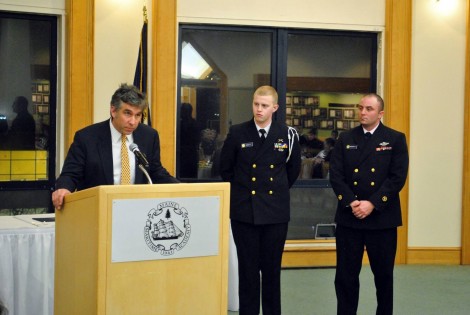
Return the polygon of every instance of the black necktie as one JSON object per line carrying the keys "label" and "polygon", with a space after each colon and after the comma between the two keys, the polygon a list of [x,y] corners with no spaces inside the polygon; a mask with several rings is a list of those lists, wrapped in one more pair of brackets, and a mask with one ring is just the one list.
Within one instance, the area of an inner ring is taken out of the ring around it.
{"label": "black necktie", "polygon": [[369,140],[372,135],[370,132],[366,132],[364,135],[364,137],[366,141]]}
{"label": "black necktie", "polygon": [[266,138],[265,133],[266,135],[266,130],[262,129],[260,129],[259,131],[261,134],[261,138],[260,136],[261,140],[261,143],[265,143],[264,142]]}

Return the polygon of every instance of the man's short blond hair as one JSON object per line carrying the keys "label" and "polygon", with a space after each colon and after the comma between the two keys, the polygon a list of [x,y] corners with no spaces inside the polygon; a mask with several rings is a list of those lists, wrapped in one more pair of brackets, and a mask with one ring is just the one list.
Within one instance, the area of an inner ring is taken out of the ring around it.
{"label": "man's short blond hair", "polygon": [[278,94],[276,90],[271,86],[265,85],[266,86],[262,86],[258,87],[254,93],[254,95],[265,96],[272,96],[274,104],[278,104]]}

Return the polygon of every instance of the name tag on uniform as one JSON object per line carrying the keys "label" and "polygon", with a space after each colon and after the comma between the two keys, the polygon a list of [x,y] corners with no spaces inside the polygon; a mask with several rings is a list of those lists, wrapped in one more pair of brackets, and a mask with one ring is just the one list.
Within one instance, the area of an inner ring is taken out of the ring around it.
{"label": "name tag on uniform", "polygon": [[346,149],[349,150],[357,150],[358,148],[358,146],[356,145],[346,145]]}
{"label": "name tag on uniform", "polygon": [[248,148],[253,147],[253,142],[248,142],[250,143],[242,143],[241,146],[242,150],[244,148]]}

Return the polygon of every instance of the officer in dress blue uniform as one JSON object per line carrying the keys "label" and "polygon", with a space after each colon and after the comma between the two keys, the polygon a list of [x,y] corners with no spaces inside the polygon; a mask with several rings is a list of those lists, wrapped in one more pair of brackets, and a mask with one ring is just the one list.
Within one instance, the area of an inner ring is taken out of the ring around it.
{"label": "officer in dress blue uniform", "polygon": [[397,227],[402,225],[402,221],[399,194],[406,181],[409,161],[405,135],[383,125],[381,121],[384,111],[383,99],[377,94],[368,94],[363,97],[358,105],[361,126],[340,134],[339,139],[332,154],[330,166],[330,180],[338,200],[335,220],[337,224],[336,236],[337,262],[335,285],[337,300],[337,315],[356,314],[359,300],[359,276],[365,246],[368,255],[376,286],[377,304],[377,315],[393,314],[393,273],[397,244]]}
{"label": "officer in dress blue uniform", "polygon": [[231,203],[230,214],[232,231],[237,250],[239,270],[239,289],[240,315],[254,315],[260,313],[260,290],[261,293],[263,315],[281,315],[280,286],[281,260],[287,234],[288,222],[290,218],[290,205],[289,190],[299,175],[301,160],[298,136],[294,129],[271,119],[278,108],[278,96],[276,90],[269,86],[262,86],[255,91],[253,99],[253,119],[231,127],[221,152],[221,159],[220,173],[223,180],[231,183]]}

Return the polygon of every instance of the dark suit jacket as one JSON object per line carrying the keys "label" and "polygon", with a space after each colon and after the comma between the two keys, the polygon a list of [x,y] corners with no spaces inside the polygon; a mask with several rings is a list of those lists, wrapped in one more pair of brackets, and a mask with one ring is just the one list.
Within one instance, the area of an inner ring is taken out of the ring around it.
{"label": "dark suit jacket", "polygon": [[[402,221],[399,194],[405,183],[407,176],[409,159],[405,135],[399,132],[380,124],[369,140],[365,140],[362,125],[349,131],[341,133],[333,151],[330,164],[330,181],[338,199],[338,203],[336,215],[336,223],[353,228],[374,229],[380,229],[396,227],[401,225]],[[371,215],[362,220],[358,219],[353,215],[349,204],[356,199],[370,201],[375,207]]]}
{"label": "dark suit jacket", "polygon": [[271,224],[288,222],[290,218],[290,203],[289,190],[299,175],[300,169],[300,148],[296,135],[292,147],[292,151],[289,161],[285,163],[289,153],[288,126],[273,121],[266,139],[262,145],[254,120],[251,120],[231,127],[223,146],[220,158],[220,173],[223,180],[231,182],[231,204],[230,215],[231,219],[254,224]]}
{"label": "dark suit jacket", "polygon": [[[72,192],[101,185],[113,185],[113,165],[111,135],[109,120],[88,126],[76,132],[73,142],[69,150],[60,175],[56,182],[56,189],[65,188]],[[168,183],[179,182],[172,177],[162,165],[160,159],[160,154],[159,137],[157,131],[148,126],[140,123],[137,128],[133,133],[134,142],[138,145],[140,151],[146,155],[149,162],[149,169],[148,171],[153,183]],[[135,184],[143,184],[147,183],[147,179],[140,169],[136,167]]]}

